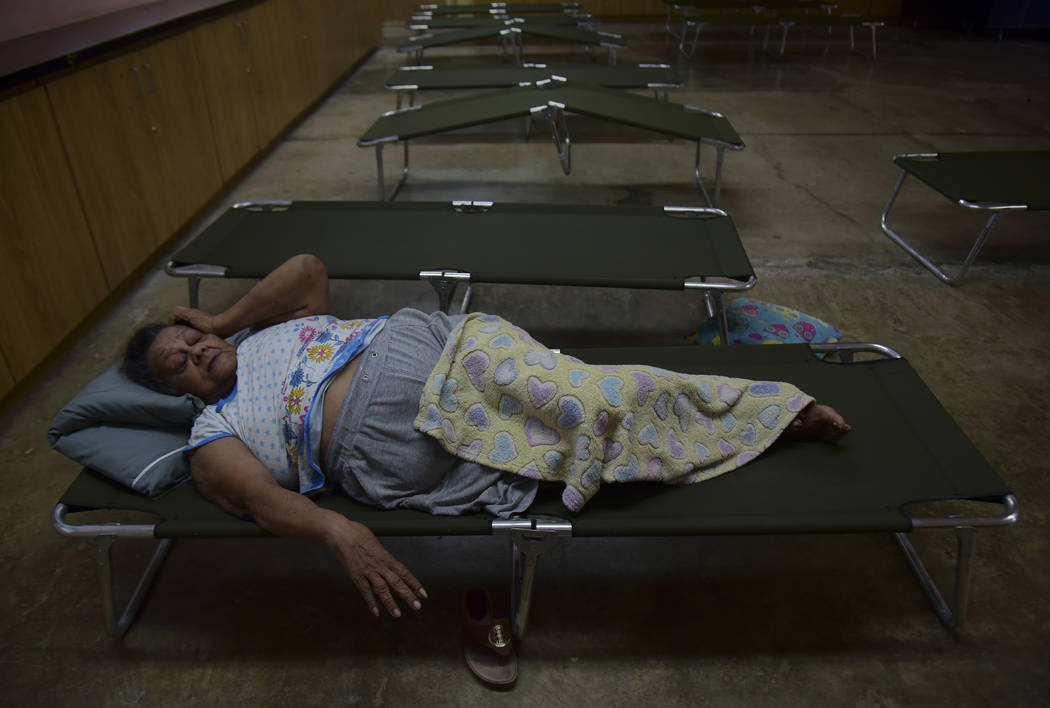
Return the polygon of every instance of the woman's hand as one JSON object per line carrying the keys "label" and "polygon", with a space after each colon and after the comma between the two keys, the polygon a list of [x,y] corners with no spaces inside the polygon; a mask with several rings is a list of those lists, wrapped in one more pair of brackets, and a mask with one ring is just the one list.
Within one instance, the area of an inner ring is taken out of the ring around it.
{"label": "woman's hand", "polygon": [[408,569],[391,555],[379,542],[372,532],[362,525],[340,517],[340,523],[326,542],[344,567],[372,614],[378,616],[380,603],[393,618],[402,616],[397,599],[416,610],[421,609],[421,601],[428,597],[420,583]]}
{"label": "woman's hand", "polygon": [[267,469],[248,449],[243,442],[233,437],[220,437],[191,452],[190,463],[193,481],[202,496],[238,518],[254,520],[263,529],[277,536],[306,539],[322,543],[334,552],[373,615],[378,616],[380,603],[392,617],[401,617],[399,601],[417,610],[427,595],[418,580],[384,548],[368,528],[336,512],[319,507],[309,498],[279,486]]}
{"label": "woman's hand", "polygon": [[215,316],[198,309],[180,306],[176,306],[169,316],[168,321],[168,325],[186,325],[206,334],[210,333],[221,334],[216,331],[216,327]]}

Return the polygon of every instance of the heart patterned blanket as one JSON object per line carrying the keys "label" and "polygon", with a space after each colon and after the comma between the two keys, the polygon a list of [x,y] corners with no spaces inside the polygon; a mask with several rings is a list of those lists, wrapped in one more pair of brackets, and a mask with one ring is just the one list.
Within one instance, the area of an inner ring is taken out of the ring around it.
{"label": "heart patterned blanket", "polygon": [[439,440],[448,453],[483,465],[537,479],[564,482],[563,503],[571,511],[580,511],[603,483],[645,480],[679,484],[700,482],[732,470],[755,458],[777,439],[798,412],[814,400],[790,384],[701,375],[688,375],[640,365],[590,365],[542,346],[525,331],[497,316],[473,313],[454,330],[423,391],[415,427]]}

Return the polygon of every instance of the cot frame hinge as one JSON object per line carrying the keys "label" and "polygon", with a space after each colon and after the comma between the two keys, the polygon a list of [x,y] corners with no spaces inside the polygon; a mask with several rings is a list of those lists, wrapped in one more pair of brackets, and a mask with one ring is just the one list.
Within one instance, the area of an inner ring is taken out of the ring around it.
{"label": "cot frame hinge", "polygon": [[471,295],[471,273],[452,269],[420,270],[419,279],[428,281],[438,295],[440,310],[448,315],[452,298],[459,282],[467,282],[467,287],[464,296],[459,308],[459,314],[465,314],[468,307]]}
{"label": "cot frame hinge", "polygon": [[520,641],[525,635],[530,607],[536,566],[539,555],[556,546],[563,537],[575,535],[572,522],[558,517],[542,517],[498,519],[492,521],[491,530],[494,535],[506,535],[510,537],[512,552],[511,619],[513,636]]}

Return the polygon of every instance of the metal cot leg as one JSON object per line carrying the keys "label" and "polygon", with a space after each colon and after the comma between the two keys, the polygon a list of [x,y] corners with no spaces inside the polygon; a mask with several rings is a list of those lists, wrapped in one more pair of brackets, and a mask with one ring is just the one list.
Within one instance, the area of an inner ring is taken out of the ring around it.
{"label": "metal cot leg", "polygon": [[397,183],[394,187],[389,196],[387,196],[385,188],[385,178],[383,156],[383,151],[384,143],[380,142],[376,144],[376,154],[377,172],[378,192],[380,201],[394,201],[407,180],[409,169],[409,148],[407,140],[403,142],[403,153],[404,163],[401,175]]}
{"label": "metal cot leg", "polygon": [[895,537],[902,549],[910,566],[917,577],[941,622],[950,628],[957,629],[962,628],[965,624],[971,581],[971,569],[976,540],[976,528],[963,526],[955,528],[958,546],[952,604],[946,601],[924,565],[906,533],[900,532],[895,533]]}
{"label": "metal cot leg", "polygon": [[720,200],[720,190],[722,170],[724,162],[725,148],[723,145],[716,145],[716,165],[714,191],[714,200],[711,199],[701,174],[701,147],[702,141],[698,140],[696,145],[694,171],[696,180],[698,187],[708,206],[717,208]]}
{"label": "metal cot leg", "polygon": [[171,539],[164,539],[160,541],[123,611],[118,618],[112,579],[112,546],[116,536],[96,536],[94,541],[96,560],[100,580],[104,621],[112,636],[120,638],[128,631],[144,599],[163,563],[173,543]]}
{"label": "metal cot leg", "polygon": [[187,279],[188,287],[189,307],[195,309],[199,307],[199,292],[201,277],[196,275],[192,275]]}
{"label": "metal cot leg", "polygon": [[903,168],[901,174],[896,183],[892,193],[881,216],[881,226],[884,233],[918,262],[944,282],[948,284],[955,284],[964,278],[987,239],[990,232],[1000,215],[999,211],[992,212],[956,275],[952,276],[918,251],[888,225],[888,215],[893,206],[908,173]]}
{"label": "metal cot leg", "polygon": [[514,519],[493,521],[492,532],[510,535],[512,550],[511,623],[514,638],[520,640],[525,636],[531,603],[536,564],[539,556],[557,544],[562,536],[572,536],[572,524],[564,520],[553,518],[543,519]]}

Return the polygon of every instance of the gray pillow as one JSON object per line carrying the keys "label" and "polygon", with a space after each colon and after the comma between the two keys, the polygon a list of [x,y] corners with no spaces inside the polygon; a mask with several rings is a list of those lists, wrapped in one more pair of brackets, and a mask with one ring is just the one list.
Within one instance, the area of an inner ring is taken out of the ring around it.
{"label": "gray pillow", "polygon": [[134,383],[120,372],[119,365],[114,365],[88,384],[54,417],[48,432],[48,440],[53,449],[129,488],[151,497],[157,497],[189,478],[188,461],[183,453],[193,420],[204,407],[203,402],[191,395],[172,396],[158,393]]}

